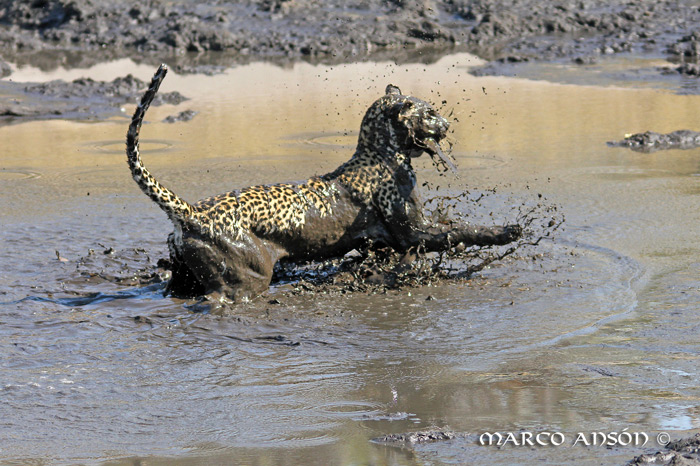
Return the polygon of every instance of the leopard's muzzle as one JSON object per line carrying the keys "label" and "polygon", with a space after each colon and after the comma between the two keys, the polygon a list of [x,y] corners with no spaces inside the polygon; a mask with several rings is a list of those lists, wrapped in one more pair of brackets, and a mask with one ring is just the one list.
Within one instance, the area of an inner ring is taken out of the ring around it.
{"label": "leopard's muzzle", "polygon": [[[455,173],[457,169],[452,158],[452,157],[445,153],[440,146],[440,142],[445,139],[450,126],[449,122],[441,116],[436,113],[422,118],[416,126],[414,134],[414,140],[421,149],[421,153],[424,151],[430,155],[434,162],[438,163],[442,163]],[[421,155],[419,153],[415,156]]]}

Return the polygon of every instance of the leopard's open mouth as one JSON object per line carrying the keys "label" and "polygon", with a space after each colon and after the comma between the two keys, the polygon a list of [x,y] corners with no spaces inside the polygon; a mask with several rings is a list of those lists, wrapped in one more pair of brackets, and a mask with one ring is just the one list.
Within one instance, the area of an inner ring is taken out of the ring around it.
{"label": "leopard's open mouth", "polygon": [[446,119],[436,114],[432,114],[429,118],[421,118],[419,122],[413,126],[415,129],[409,133],[411,136],[416,147],[420,150],[413,156],[418,156],[423,152],[427,152],[430,156],[434,164],[439,168],[448,169],[455,173],[457,170],[454,159],[449,155],[449,150],[445,149],[441,146],[441,142],[445,141],[450,124]]}
{"label": "leopard's open mouth", "polygon": [[425,150],[430,156],[433,161],[436,165],[443,165],[450,169],[454,173],[458,172],[454,160],[449,154],[445,153],[437,140],[433,138],[427,138],[422,141]]}

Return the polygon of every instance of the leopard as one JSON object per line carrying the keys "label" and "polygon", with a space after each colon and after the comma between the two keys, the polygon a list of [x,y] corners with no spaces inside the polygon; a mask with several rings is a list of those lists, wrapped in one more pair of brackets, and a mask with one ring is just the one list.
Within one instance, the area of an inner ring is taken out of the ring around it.
{"label": "leopard", "polygon": [[440,145],[447,135],[450,124],[430,103],[402,93],[398,87],[390,84],[382,95],[367,110],[361,122],[356,150],[349,160],[327,174],[313,176],[302,182],[265,184],[238,189],[190,203],[160,183],[144,165],[140,154],[139,137],[144,117],[168,71],[167,64],[158,68],[134,113],[126,136],[126,154],[132,177],[143,192],[163,210],[175,227],[167,240],[172,273],[165,289],[166,294],[183,298],[206,297],[235,303],[250,301],[269,289],[275,266],[280,260],[301,263],[342,256],[370,242],[404,252],[421,248],[425,251],[445,251],[456,246],[480,246],[508,244],[523,235],[519,224],[489,227],[454,221],[434,223],[426,213],[412,160],[426,153],[437,162],[455,169],[452,157],[447,155]]}

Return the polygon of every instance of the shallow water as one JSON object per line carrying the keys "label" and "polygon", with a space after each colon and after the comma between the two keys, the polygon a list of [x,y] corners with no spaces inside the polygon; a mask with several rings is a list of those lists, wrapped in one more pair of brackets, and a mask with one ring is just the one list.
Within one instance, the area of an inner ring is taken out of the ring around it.
{"label": "shallow water", "polygon": [[[331,170],[350,157],[363,110],[391,83],[455,112],[454,154],[460,167],[460,179],[438,177],[429,163],[421,164],[420,176],[440,185],[479,191],[499,187],[475,215],[499,224],[513,221],[514,206],[544,196],[566,215],[565,229],[530,252],[504,260],[465,282],[372,295],[294,297],[281,291],[221,315],[193,312],[185,301],[162,297],[163,284],[128,286],[128,279],[167,253],[164,240],[171,229],[165,216],[140,192],[129,176],[122,147],[129,114],[106,122],[36,121],[0,128],[0,140],[5,141],[0,167],[1,242],[0,299],[0,462],[8,464],[393,464],[622,464],[640,449],[569,446],[535,449],[479,447],[474,438],[485,431],[563,431],[569,440],[578,432],[621,430],[680,433],[700,428],[699,387],[698,301],[700,150],[637,153],[604,145],[629,133],[700,128],[699,98],[659,90],[554,84],[511,78],[474,78],[465,71],[479,60],[458,54],[429,65],[356,64],[336,67],[249,65],[213,77],[168,75],[162,89],[179,91],[193,100],[150,110],[142,132],[144,161],[162,182],[190,201],[237,187],[297,179]],[[110,80],[129,71],[146,80],[154,70],[125,60],[88,69],[43,73],[25,67],[11,78],[41,80],[85,76]],[[432,427],[448,428],[466,435],[455,440],[405,449],[369,442],[372,437]],[[159,121],[188,107],[200,113],[189,123],[168,124]]]}

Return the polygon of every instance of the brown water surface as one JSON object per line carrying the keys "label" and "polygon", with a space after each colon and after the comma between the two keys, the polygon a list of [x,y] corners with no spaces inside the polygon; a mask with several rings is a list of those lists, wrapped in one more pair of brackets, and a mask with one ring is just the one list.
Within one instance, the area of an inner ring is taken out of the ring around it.
{"label": "brown water surface", "polygon": [[[331,170],[350,157],[363,111],[391,82],[454,113],[453,136],[461,178],[439,178],[429,163],[419,163],[420,176],[449,189],[497,190],[474,215],[499,224],[512,221],[513,206],[542,194],[566,214],[565,230],[530,254],[508,259],[466,282],[374,295],[294,297],[272,290],[282,304],[267,304],[270,297],[236,307],[224,316],[191,311],[182,300],[162,297],[163,285],[131,286],[81,273],[115,269],[125,278],[165,255],[169,221],[138,189],[127,171],[123,143],[129,113],[105,122],[35,121],[0,128],[3,150],[0,159],[0,464],[394,464],[621,464],[638,450],[577,447],[499,449],[475,445],[475,436],[486,431],[562,430],[570,441],[580,431],[685,431],[700,428],[698,315],[700,247],[700,150],[637,153],[604,145],[631,132],[700,129],[700,98],[647,89],[561,85],[508,78],[474,78],[465,71],[479,61],[468,55],[454,55],[432,65],[357,64],[331,67],[300,64],[288,69],[257,63],[214,76],[168,76],[162,89],[177,90],[192,99],[178,106],[151,108],[142,132],[144,161],[162,182],[190,201],[246,185],[299,179]],[[470,435],[443,443],[401,450],[368,441],[376,436],[433,427],[450,429]],[[85,70],[44,74],[28,68],[19,70],[13,80],[85,77],[108,79],[130,72],[146,80],[154,70],[125,60]],[[165,124],[162,118],[188,108],[199,112],[190,123]]]}

